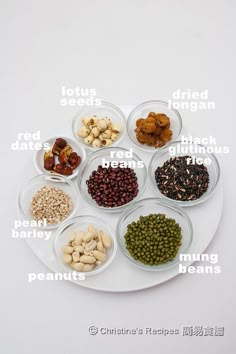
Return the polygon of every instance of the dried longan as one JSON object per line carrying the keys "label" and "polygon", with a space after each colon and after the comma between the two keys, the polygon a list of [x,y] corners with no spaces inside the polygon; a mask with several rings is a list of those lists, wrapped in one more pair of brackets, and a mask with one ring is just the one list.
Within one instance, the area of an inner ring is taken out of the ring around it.
{"label": "dried longan", "polygon": [[155,118],[156,117],[156,113],[154,112],[150,112],[148,115],[148,119],[150,117],[154,117]]}
{"label": "dried longan", "polygon": [[154,133],[156,130],[156,125],[153,123],[147,123],[143,124],[143,127],[141,128],[143,132],[148,133]]}
{"label": "dried longan", "polygon": [[136,121],[136,125],[139,129],[141,127],[142,123],[145,119],[143,118],[141,118]]}
{"label": "dried longan", "polygon": [[155,124],[156,123],[156,119],[153,117],[151,116],[145,119],[146,124],[147,123],[154,123]]}
{"label": "dried longan", "polygon": [[167,142],[171,140],[172,136],[172,130],[170,130],[170,119],[163,113],[159,114],[153,113],[155,112],[150,112],[147,118],[141,118],[136,121],[136,127],[135,131],[137,140],[142,144],[146,144],[149,146],[158,147],[162,147]]}
{"label": "dried longan", "polygon": [[158,139],[154,136],[149,134],[148,140],[147,143],[148,146],[155,146],[156,144],[156,139]]}
{"label": "dried longan", "polygon": [[156,118],[159,123],[160,127],[167,127],[170,123],[170,121],[168,117],[164,114],[157,114]]}
{"label": "dried longan", "polygon": [[146,133],[140,132],[136,134],[137,140],[141,143],[147,143],[148,139],[149,139],[149,135]]}
{"label": "dried longan", "polygon": [[162,129],[159,125],[159,124],[156,123],[156,127],[155,134],[156,136],[160,136],[160,135],[162,131]]}
{"label": "dried longan", "polygon": [[169,129],[165,129],[161,132],[160,137],[164,142],[167,142],[171,140],[172,136],[172,131]]}

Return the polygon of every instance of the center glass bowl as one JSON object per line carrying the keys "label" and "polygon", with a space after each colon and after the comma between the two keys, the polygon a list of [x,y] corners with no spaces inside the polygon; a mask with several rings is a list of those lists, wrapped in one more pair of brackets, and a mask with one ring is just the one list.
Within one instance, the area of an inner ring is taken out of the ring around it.
{"label": "center glass bowl", "polygon": [[113,124],[117,124],[120,128],[120,132],[118,136],[117,140],[114,141],[110,147],[118,145],[123,137],[126,127],[126,119],[124,114],[120,108],[109,102],[101,101],[101,105],[97,105],[87,106],[89,105],[82,106],[80,110],[76,114],[73,120],[72,125],[72,129],[74,136],[79,143],[85,148],[94,151],[100,150],[102,148],[96,148],[90,145],[85,144],[84,139],[78,136],[77,132],[83,126],[82,119],[86,116],[92,118],[93,114],[100,118],[106,117],[110,118]]}
{"label": "center glass bowl", "polygon": [[[154,154],[150,162],[148,170],[149,177],[151,181],[153,191],[157,194],[158,197],[163,198],[171,203],[181,206],[191,206],[196,205],[203,202],[209,198],[214,192],[219,181],[220,175],[220,167],[217,159],[214,154],[208,153],[203,145],[197,144],[188,143],[184,144],[180,141],[172,143],[158,151]],[[191,201],[187,201],[175,200],[165,196],[166,195],[162,194],[157,186],[155,178],[155,172],[157,167],[161,166],[168,160],[172,157],[181,156],[187,156],[185,155],[194,156],[197,158],[205,159],[207,158],[211,160],[211,162],[208,166],[203,163],[206,166],[209,174],[209,183],[207,191],[199,198],[195,200]],[[191,154],[191,149],[195,149],[198,151]],[[186,150],[181,149],[185,148]]]}
{"label": "center glass bowl", "polygon": [[75,231],[86,231],[89,224],[94,226],[97,230],[101,230],[105,232],[111,238],[112,244],[110,248],[108,249],[107,253],[108,259],[104,263],[90,271],[84,273],[86,277],[97,274],[107,269],[113,260],[116,254],[117,248],[117,244],[116,239],[114,233],[112,229],[108,224],[109,223],[102,221],[99,217],[99,219],[93,216],[87,215],[80,215],[82,216],[72,218],[63,224],[57,231],[55,236],[54,245],[54,251],[58,264],[58,266],[68,272],[69,271],[71,272],[76,271],[69,266],[70,265],[65,264],[63,260],[63,256],[62,247],[68,243],[70,236]]}
{"label": "center glass bowl", "polygon": [[[116,157],[111,157],[111,152],[116,154],[117,152],[130,153],[130,151],[123,148],[113,147],[115,148],[104,148],[97,151],[93,153],[87,158],[85,162],[82,166],[78,178],[78,186],[81,193],[83,197],[91,206],[107,211],[112,212],[116,212],[121,211],[125,208],[133,203],[140,198],[145,189],[147,180],[147,170],[145,164],[142,169],[137,167],[137,162],[142,161],[134,152],[130,158],[125,156],[121,158]],[[136,163],[136,168],[132,167],[135,172],[137,176],[138,181],[139,189],[138,195],[130,202],[118,207],[107,207],[99,206],[96,202],[91,196],[88,192],[88,190],[86,182],[89,178],[93,171],[97,169],[99,165],[102,165],[103,160],[110,162],[115,161],[119,162],[124,161],[128,163],[130,161]]]}
{"label": "center glass bowl", "polygon": [[[193,235],[193,229],[191,221],[186,212],[182,209],[171,204],[160,198],[147,198],[136,202],[128,209],[122,214],[117,224],[116,234],[119,248],[124,256],[134,265],[139,268],[150,271],[158,271],[168,269],[175,266],[179,263],[179,254],[184,254],[189,252],[192,243]],[[140,216],[147,216],[151,214],[159,214],[165,214],[167,218],[173,218],[180,225],[182,234],[182,243],[179,249],[178,255],[171,261],[158,265],[153,266],[144,264],[134,259],[126,248],[125,241],[124,237],[127,231],[127,226],[133,222],[137,222]]]}
{"label": "center glass bowl", "polygon": [[145,144],[142,144],[137,140],[135,131],[136,127],[136,121],[140,118],[146,118],[150,112],[163,113],[167,115],[170,119],[170,129],[172,130],[173,134],[171,141],[166,143],[165,146],[166,146],[173,141],[177,140],[181,132],[182,128],[182,119],[180,113],[175,109],[169,106],[168,102],[161,101],[157,100],[151,100],[153,101],[148,101],[141,104],[135,107],[131,112],[128,117],[127,122],[127,130],[129,137],[133,143],[143,150],[149,151],[153,152],[159,149],[152,146],[149,146]]}
{"label": "center glass bowl", "polygon": [[26,185],[20,193],[18,199],[18,205],[21,213],[25,220],[31,221],[35,220],[32,215],[31,208],[31,204],[34,193],[35,195],[38,191],[38,190],[45,186],[55,187],[60,189],[68,195],[69,195],[72,201],[73,207],[69,215],[59,223],[53,224],[48,224],[44,229],[52,229],[56,228],[75,214],[78,204],[78,193],[74,184],[67,178],[63,176],[54,174],[52,175],[47,175],[43,174],[35,177],[28,181]]}

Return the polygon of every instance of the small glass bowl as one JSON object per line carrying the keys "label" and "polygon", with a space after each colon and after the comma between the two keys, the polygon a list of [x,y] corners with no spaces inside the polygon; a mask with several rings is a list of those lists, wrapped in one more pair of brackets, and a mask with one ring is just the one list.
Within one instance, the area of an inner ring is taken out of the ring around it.
{"label": "small glass bowl", "polygon": [[121,151],[125,153],[130,152],[130,151],[123,148],[113,147],[115,148],[103,148],[93,153],[87,158],[85,162],[82,166],[79,173],[78,180],[78,186],[81,193],[84,199],[92,206],[106,211],[115,212],[121,211],[125,208],[133,203],[140,198],[145,189],[147,180],[147,170],[145,165],[143,161],[144,168],[132,167],[136,174],[138,179],[139,191],[138,195],[134,199],[128,203],[118,207],[107,207],[99,206],[96,202],[91,196],[88,192],[88,190],[86,182],[89,178],[93,171],[97,169],[99,165],[102,165],[103,159],[108,162],[117,161],[123,161],[127,162],[132,161],[136,163],[139,161],[142,161],[142,159],[134,153],[133,153],[131,158],[125,157],[120,158],[116,157],[112,158],[110,154],[112,152],[116,153]]}
{"label": "small glass bowl", "polygon": [[157,148],[143,144],[139,143],[136,137],[135,128],[136,130],[136,121],[140,118],[146,118],[150,112],[163,113],[167,115],[170,119],[170,128],[173,133],[172,140],[164,145],[167,146],[171,142],[177,140],[181,132],[182,128],[182,119],[180,113],[175,109],[170,107],[168,103],[163,101],[156,100],[152,100],[143,103],[135,107],[131,112],[128,117],[127,122],[127,130],[129,137],[133,143],[143,150],[150,151],[154,151],[161,148]]}
{"label": "small glass bowl", "polygon": [[72,201],[73,207],[71,212],[68,217],[63,220],[59,223],[55,224],[50,224],[42,229],[52,229],[56,228],[74,215],[78,206],[78,193],[76,188],[72,182],[67,178],[60,175],[54,174],[50,176],[43,174],[35,177],[28,181],[26,185],[20,193],[18,199],[18,205],[21,213],[26,220],[31,221],[37,221],[33,217],[31,211],[31,202],[33,195],[37,193],[39,189],[46,185],[49,186],[58,188],[64,191],[68,195],[69,195]]}
{"label": "small glass bowl", "polygon": [[[187,253],[190,249],[192,243],[193,235],[193,229],[191,221],[186,212],[182,209],[171,204],[160,198],[147,198],[136,202],[127,210],[122,214],[117,224],[116,234],[119,248],[124,256],[133,264],[139,268],[150,271],[156,271],[165,270],[171,268],[179,263],[179,254],[183,254]],[[178,255],[173,260],[163,264],[153,266],[144,264],[134,259],[126,248],[125,243],[125,239],[124,237],[127,231],[127,227],[130,223],[138,221],[140,216],[147,216],[151,214],[156,214],[158,213],[165,214],[167,218],[173,218],[180,225],[182,232],[182,244],[179,249]]]}
{"label": "small glass bowl", "polygon": [[[72,147],[73,151],[77,153],[81,158],[81,163],[77,168],[73,170],[73,174],[66,177],[69,179],[74,179],[78,174],[78,172],[82,163],[86,158],[86,152],[84,148],[78,144],[78,142],[72,139],[67,137],[61,136],[62,138],[66,140],[68,144]],[[42,150],[35,150],[34,157],[34,165],[38,173],[42,174],[46,174],[51,176],[54,172],[49,171],[44,168],[44,156],[45,150],[41,149]],[[51,147],[49,148],[52,149],[55,142],[58,137],[59,136],[56,137],[47,139],[47,140],[42,143],[42,145],[47,144]],[[58,160],[58,156],[54,156],[55,160],[55,163],[59,163]]]}
{"label": "small glass bowl", "polygon": [[118,145],[123,137],[125,131],[126,123],[126,119],[124,114],[120,108],[109,102],[101,101],[101,105],[91,106],[83,106],[76,114],[73,120],[72,127],[73,132],[74,136],[78,142],[86,148],[94,151],[102,149],[100,148],[95,148],[91,145],[85,144],[83,138],[79,137],[77,133],[79,129],[83,126],[82,121],[81,121],[83,117],[87,116],[92,118],[93,114],[101,118],[107,117],[110,118],[113,124],[118,124],[121,130],[118,136],[118,139],[113,142],[112,147]]}
{"label": "small glass bowl", "polygon": [[[89,272],[84,273],[86,277],[97,274],[107,269],[113,260],[116,254],[117,248],[117,244],[115,236],[113,231],[107,222],[103,221],[99,218],[93,216],[87,215],[80,215],[82,216],[72,218],[63,224],[57,231],[55,236],[54,245],[54,252],[59,265],[63,266],[66,271],[75,272],[69,265],[65,264],[63,260],[63,256],[62,247],[68,243],[70,235],[73,231],[86,231],[89,224],[92,224],[95,228],[99,230],[103,230],[111,238],[112,242],[111,247],[107,250],[107,254],[108,258],[104,263],[98,266]],[[83,273],[82,271],[77,273]]]}
{"label": "small glass bowl", "polygon": [[[207,148],[202,145],[189,143],[184,144],[180,141],[172,143],[156,152],[153,156],[150,162],[148,170],[149,175],[154,192],[161,198],[163,198],[171,203],[181,206],[191,206],[196,205],[203,202],[209,198],[214,192],[219,181],[220,175],[220,168],[219,163],[214,154],[205,152],[199,151]],[[191,201],[185,201],[175,200],[167,197],[161,193],[157,186],[155,178],[155,172],[157,167],[161,166],[168,160],[172,157],[179,156],[187,156],[185,155],[193,156],[204,159],[210,158],[211,164],[204,165],[207,167],[210,179],[208,188],[206,192],[199,198],[195,200]],[[184,146],[187,152],[180,152]],[[191,149],[197,149],[197,152],[191,153]]]}

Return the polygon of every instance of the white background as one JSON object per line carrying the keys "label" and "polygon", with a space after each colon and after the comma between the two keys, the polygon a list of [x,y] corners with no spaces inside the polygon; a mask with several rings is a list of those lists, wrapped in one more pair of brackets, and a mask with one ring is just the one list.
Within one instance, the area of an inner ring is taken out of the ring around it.
{"label": "white background", "polygon": [[[1,1],[0,21],[1,53],[1,183],[2,219],[1,246],[1,329],[0,351],[5,354],[48,354],[109,353],[186,353],[233,354],[235,345],[233,313],[235,308],[235,195],[234,105],[235,97],[235,2],[230,0],[218,1],[151,0],[129,1],[64,1],[58,0],[24,1]],[[31,152],[13,152],[10,147],[19,132],[33,132],[40,129],[44,140],[53,129],[57,135],[57,121],[63,121],[67,130],[75,111],[75,107],[65,108],[59,106],[61,85],[97,89],[98,96],[119,105],[135,105],[150,99],[168,100],[176,89],[209,90],[209,99],[216,101],[216,110],[192,113],[188,111],[181,111],[184,121],[198,127],[194,135],[204,136],[213,135],[217,137],[218,145],[230,145],[231,154],[219,157],[224,183],[224,211],[221,224],[208,252],[219,254],[219,264],[222,268],[222,275],[184,275],[153,289],[127,294],[113,294],[90,291],[65,282],[36,282],[29,284],[26,279],[29,272],[47,272],[47,268],[42,265],[22,240],[11,240],[11,229],[16,216],[17,192],[27,175],[26,163],[31,157]],[[205,337],[117,336],[90,336],[87,329],[90,325],[113,328],[147,328],[179,328],[183,325],[225,326],[225,337]]]}

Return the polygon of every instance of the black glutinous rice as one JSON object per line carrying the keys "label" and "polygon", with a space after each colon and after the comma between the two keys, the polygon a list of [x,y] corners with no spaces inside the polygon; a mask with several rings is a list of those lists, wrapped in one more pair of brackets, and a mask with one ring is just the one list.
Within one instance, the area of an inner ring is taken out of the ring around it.
{"label": "black glutinous rice", "polygon": [[207,191],[209,184],[209,174],[207,168],[204,164],[193,164],[192,156],[179,156],[177,157],[171,158],[165,162],[162,166],[157,168],[155,172],[155,178],[157,186],[162,194],[171,199],[182,201],[191,201],[195,200],[199,198]]}

